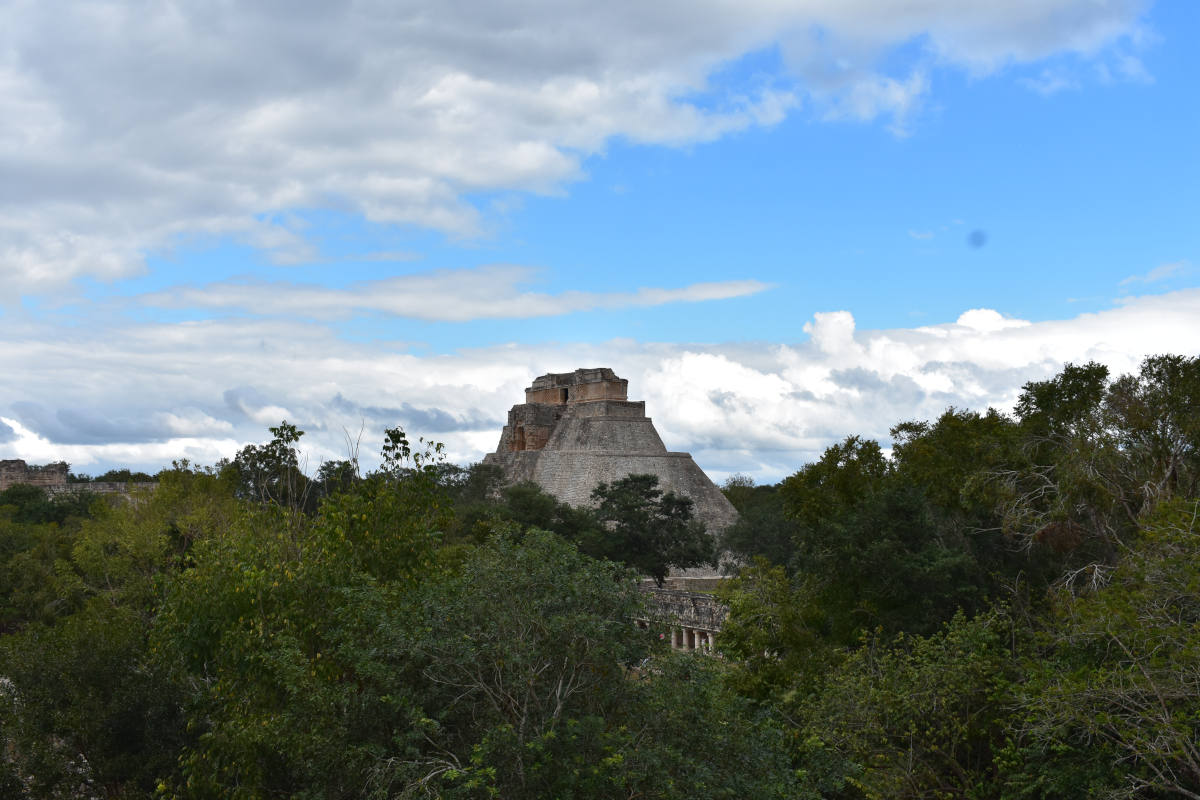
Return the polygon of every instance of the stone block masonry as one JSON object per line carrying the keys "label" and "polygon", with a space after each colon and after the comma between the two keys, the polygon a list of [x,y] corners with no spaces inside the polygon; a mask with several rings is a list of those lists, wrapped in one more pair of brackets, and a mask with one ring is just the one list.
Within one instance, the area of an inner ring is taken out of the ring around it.
{"label": "stone block masonry", "polygon": [[662,635],[669,636],[670,645],[676,650],[697,650],[711,652],[717,637],[728,614],[728,609],[708,594],[657,588],[645,585],[640,588],[647,596],[647,609],[649,616],[636,619],[636,625],[649,630],[665,623],[667,629]]}
{"label": "stone block masonry", "polygon": [[64,462],[57,462],[42,466],[28,466],[25,461],[18,459],[0,461],[0,492],[18,484],[25,484],[50,490],[65,487],[68,482],[69,465]]}
{"label": "stone block masonry", "polygon": [[610,483],[632,474],[655,474],[661,489],[693,500],[694,515],[714,534],[737,521],[737,511],[687,453],[669,452],[645,411],[645,402],[627,399],[628,380],[618,378],[610,368],[594,368],[540,376],[525,390],[526,402],[511,408],[496,451],[483,460],[501,466],[508,482],[533,481],[561,501],[575,505],[591,505],[591,493],[599,483]]}
{"label": "stone block masonry", "polygon": [[35,486],[42,489],[51,496],[76,492],[89,492],[97,494],[127,494],[132,489],[144,489],[157,487],[157,482],[90,482],[72,483],[68,482],[69,465],[64,462],[57,462],[42,466],[33,466],[20,459],[10,460],[0,460],[0,491],[4,491],[12,486],[20,484]]}

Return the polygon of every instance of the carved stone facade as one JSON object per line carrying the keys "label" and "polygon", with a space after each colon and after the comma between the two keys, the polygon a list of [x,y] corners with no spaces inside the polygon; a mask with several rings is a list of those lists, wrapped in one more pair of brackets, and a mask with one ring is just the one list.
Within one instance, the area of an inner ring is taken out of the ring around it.
{"label": "carved stone facade", "polygon": [[661,488],[693,500],[695,516],[713,533],[735,523],[738,512],[686,452],[669,452],[646,414],[644,401],[628,401],[628,382],[606,367],[542,375],[526,390],[526,402],[511,408],[496,451],[483,460],[503,467],[508,482],[534,481],[561,501],[580,506],[591,504],[591,492],[601,482],[610,483],[632,474],[655,474]]}
{"label": "carved stone facade", "polygon": [[641,628],[652,629],[665,624],[666,630],[659,635],[667,639],[675,650],[695,650],[711,652],[728,613],[728,609],[709,594],[656,588],[643,586],[641,590],[647,594],[647,610],[649,616],[639,618],[634,622]]}

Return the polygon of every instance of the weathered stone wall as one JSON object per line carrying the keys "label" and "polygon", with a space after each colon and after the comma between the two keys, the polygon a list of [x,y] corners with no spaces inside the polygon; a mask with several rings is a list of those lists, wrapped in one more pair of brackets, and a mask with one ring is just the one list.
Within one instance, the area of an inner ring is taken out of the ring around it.
{"label": "weathered stone wall", "polygon": [[503,431],[498,452],[514,452],[526,450],[540,450],[545,446],[563,412],[562,407],[539,404],[525,404],[515,406],[509,411],[508,422]]}
{"label": "weathered stone wall", "polygon": [[572,413],[577,417],[607,416],[612,417],[629,417],[640,418],[645,417],[645,401],[606,400],[583,401],[572,406]]}
{"label": "weathered stone wall", "polygon": [[650,455],[661,455],[668,451],[654,427],[651,419],[643,416],[581,416],[578,412],[584,407],[577,407],[569,410],[560,421],[547,445],[548,449],[566,452],[571,451],[627,453]]}
{"label": "weathered stone wall", "polygon": [[506,483],[517,483],[535,480],[534,476],[541,451],[509,451],[489,454],[485,456],[483,463],[497,465],[503,470]]}
{"label": "weathered stone wall", "polygon": [[72,493],[89,492],[99,494],[127,495],[139,491],[153,490],[158,486],[157,482],[84,482],[80,483],[70,483],[60,486],[47,488],[47,493],[53,496]]}
{"label": "weathered stone wall", "polygon": [[70,466],[64,462],[58,462],[42,466],[28,466],[25,461],[18,459],[0,461],[0,492],[16,484],[25,484],[49,489],[67,485],[67,478]]}
{"label": "weathered stone wall", "polygon": [[607,368],[594,368],[592,369],[578,369],[570,373],[551,373],[536,378],[530,387],[526,389],[526,403],[554,404],[558,405],[604,399],[627,400],[627,380],[618,378],[612,370]]}
{"label": "weathered stone wall", "polygon": [[88,482],[68,483],[69,465],[63,461],[41,466],[32,466],[19,459],[0,461],[0,492],[16,484],[31,485],[42,489],[51,496],[80,492],[89,492],[99,494],[121,494],[126,495],[135,490],[151,490],[158,486],[156,482]]}
{"label": "weathered stone wall", "polygon": [[659,454],[573,451],[564,452],[546,449],[538,460],[532,479],[562,501],[575,505],[592,505],[591,492],[601,482],[610,483],[632,474],[652,474],[658,476],[660,489],[691,499],[694,507],[694,517],[704,522],[710,532],[715,533],[737,522],[737,513],[728,500],[696,464],[688,453],[664,452]]}

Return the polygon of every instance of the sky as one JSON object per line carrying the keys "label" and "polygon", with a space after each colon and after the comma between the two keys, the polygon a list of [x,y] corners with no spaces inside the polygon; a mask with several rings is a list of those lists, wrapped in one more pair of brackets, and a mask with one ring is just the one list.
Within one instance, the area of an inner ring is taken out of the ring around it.
{"label": "sky", "polygon": [[207,466],[269,436],[283,418],[301,427],[307,468],[354,453],[372,467],[386,426],[444,443],[451,462],[470,464],[495,448],[507,413],[536,375],[606,365],[627,379],[670,449],[689,452],[717,482],[737,473],[776,482],[854,433],[888,443],[898,421],[935,418],[948,408],[1010,411],[1025,382],[1051,377],[1066,363],[1101,362],[1120,375],[1155,353],[1200,355],[1200,5],[1190,0],[806,0],[552,2],[267,0],[235,4],[205,0],[8,0],[0,10],[0,458],[69,462],[77,474],[126,467],[154,472],[180,457]]}

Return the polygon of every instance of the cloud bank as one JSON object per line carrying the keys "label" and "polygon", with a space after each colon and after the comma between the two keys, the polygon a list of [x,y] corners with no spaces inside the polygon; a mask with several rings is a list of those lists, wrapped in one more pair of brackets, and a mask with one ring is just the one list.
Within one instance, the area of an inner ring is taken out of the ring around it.
{"label": "cloud bank", "polygon": [[[471,238],[487,231],[490,221],[473,196],[491,192],[553,193],[584,176],[584,161],[614,139],[673,146],[708,141],[748,127],[770,125],[806,105],[817,118],[868,120],[883,117],[901,134],[930,91],[932,71],[948,67],[979,76],[1061,54],[1079,54],[1114,75],[1142,74],[1130,44],[1137,39],[1143,0],[1044,0],[1000,3],[890,0],[689,0],[501,4],[476,0],[400,4],[379,0],[149,3],[132,0],[9,0],[0,11],[0,298],[53,290],[80,276],[110,281],[140,273],[145,255],[200,237],[230,237],[264,251],[280,264],[314,261],[321,255],[284,211],[326,208]],[[758,54],[768,66],[747,77],[729,77],[740,59]]]}
{"label": "cloud bank", "polygon": [[242,444],[268,439],[266,427],[286,418],[304,429],[309,465],[346,456],[346,436],[362,438],[361,456],[370,465],[384,427],[400,423],[411,433],[446,442],[451,459],[465,464],[494,449],[507,411],[535,375],[585,366],[609,366],[630,380],[630,396],[643,400],[669,448],[692,452],[699,464],[718,480],[735,471],[774,481],[818,456],[826,446],[852,433],[886,440],[889,427],[901,420],[934,418],[948,407],[1011,409],[1023,383],[1052,376],[1066,362],[1102,361],[1117,373],[1134,371],[1144,356],[1160,353],[1200,354],[1200,288],[1127,299],[1117,308],[1064,320],[1036,322],[1012,319],[990,309],[968,309],[953,322],[894,330],[859,330],[850,311],[818,312],[805,326],[807,341],[774,343],[684,344],[620,340],[585,345],[499,345],[434,356],[341,340],[326,326],[273,319],[230,319],[155,325],[114,325],[104,330],[53,330],[34,322],[6,325],[0,343],[0,374],[23,376],[0,386],[0,458],[19,457],[35,463],[66,459],[81,471],[102,471],[112,465],[156,469],[181,456],[206,464],[233,455]]}

